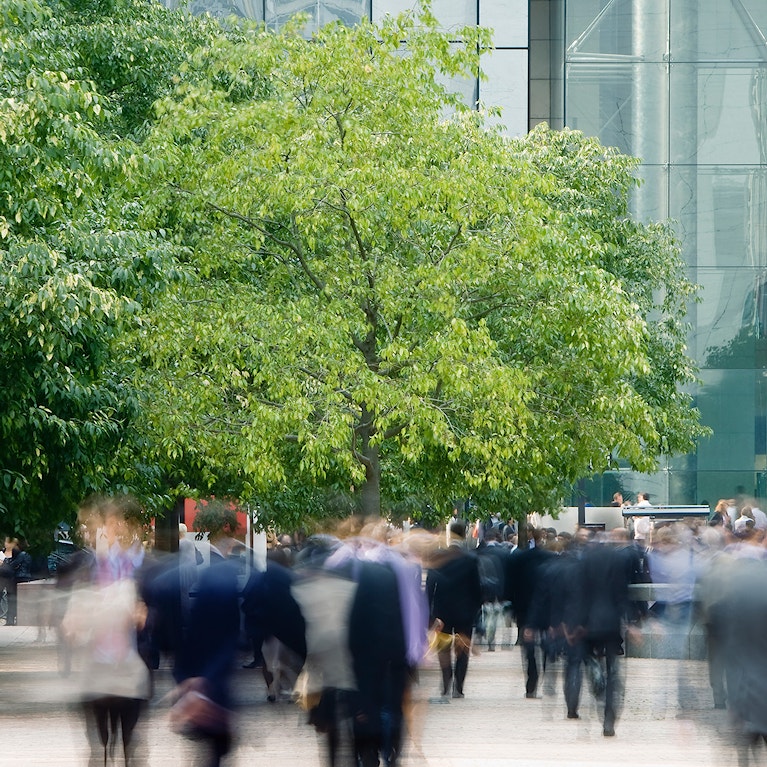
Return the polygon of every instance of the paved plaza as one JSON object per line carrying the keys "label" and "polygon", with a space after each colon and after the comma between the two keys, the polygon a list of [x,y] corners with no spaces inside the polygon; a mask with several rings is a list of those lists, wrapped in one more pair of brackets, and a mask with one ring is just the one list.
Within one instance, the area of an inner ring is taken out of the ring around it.
{"label": "paved plaza", "polygon": [[[624,708],[613,738],[604,738],[596,704],[585,684],[579,720],[566,720],[560,676],[549,673],[536,700],[525,699],[520,650],[508,644],[492,653],[483,650],[471,658],[464,699],[437,704],[438,671],[433,661],[426,664],[415,697],[413,733],[408,739],[403,767],[523,767],[616,765],[650,767],[717,767],[738,763],[730,744],[727,712],[713,709],[705,662],[625,658],[626,688]],[[87,747],[74,684],[58,674],[56,645],[51,636],[40,641],[35,627],[0,627],[0,765],[11,767],[59,767],[87,765]],[[236,676],[238,743],[227,763],[230,767],[322,767],[323,763],[317,735],[305,721],[305,715],[289,700],[268,704],[260,671],[237,669]],[[155,698],[142,723],[150,767],[193,764],[193,745],[169,731],[166,705],[159,700],[172,684],[167,667],[158,672]]]}

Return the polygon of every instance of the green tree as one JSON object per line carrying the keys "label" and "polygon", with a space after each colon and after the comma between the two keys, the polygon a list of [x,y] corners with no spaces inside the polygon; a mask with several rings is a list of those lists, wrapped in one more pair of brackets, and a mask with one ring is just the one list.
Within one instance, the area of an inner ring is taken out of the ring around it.
{"label": "green tree", "polygon": [[143,227],[168,231],[185,249],[184,266],[194,278],[174,286],[134,339],[148,366],[142,385],[152,396],[141,429],[160,436],[150,447],[154,464],[183,468],[199,489],[252,498],[288,484],[354,487],[367,514],[422,493],[438,504],[468,492],[486,492],[514,504],[551,504],[577,478],[607,468],[617,453],[639,470],[652,470],[659,454],[686,449],[700,432],[697,415],[680,389],[694,374],[684,351],[684,304],[694,295],[668,229],[631,220],[627,208],[636,162],[574,132],[539,129],[524,139],[509,140],[487,126],[484,113],[466,109],[438,83],[446,77],[477,74],[477,51],[490,45],[487,31],[470,27],[451,34],[464,42],[452,45],[427,12],[348,29],[334,24],[305,41],[294,27],[277,34],[246,27],[235,45],[221,37],[189,64],[198,74],[163,102],[143,149],[159,161],[132,193],[144,200]]}
{"label": "green tree", "polygon": [[130,137],[139,137],[151,115],[151,102],[174,88],[187,53],[220,28],[208,22],[166,12],[155,4],[124,1],[39,3],[35,0],[9,0],[0,6],[0,294],[0,325],[0,524],[7,530],[50,539],[56,521],[73,513],[74,505],[88,492],[109,488],[120,475],[113,461],[141,404],[133,382],[134,360],[116,355],[116,341],[164,286],[180,274],[162,234],[138,228],[134,207],[116,195],[143,159]]}

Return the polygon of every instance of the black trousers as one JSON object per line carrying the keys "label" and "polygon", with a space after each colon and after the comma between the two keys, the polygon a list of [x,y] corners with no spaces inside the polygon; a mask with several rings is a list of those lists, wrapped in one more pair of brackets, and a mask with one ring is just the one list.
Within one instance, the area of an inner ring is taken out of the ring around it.
{"label": "black trousers", "polygon": [[134,732],[144,706],[144,700],[114,696],[106,696],[84,702],[89,739],[91,745],[92,761],[101,760],[102,756],[112,758],[115,752],[119,731],[126,766],[132,764]]}

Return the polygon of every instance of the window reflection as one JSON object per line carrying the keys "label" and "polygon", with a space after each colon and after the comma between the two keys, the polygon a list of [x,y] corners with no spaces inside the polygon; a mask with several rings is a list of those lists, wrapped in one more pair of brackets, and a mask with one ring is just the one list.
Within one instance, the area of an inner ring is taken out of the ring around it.
{"label": "window reflection", "polygon": [[691,306],[690,352],[702,367],[703,384],[693,392],[705,423],[715,430],[714,438],[702,442],[696,454],[675,459],[669,467],[668,502],[692,502],[705,497],[720,497],[739,484],[751,492],[760,487],[767,494],[767,330],[767,36],[767,3],[763,0],[661,0],[645,4],[632,0],[582,0],[566,3],[566,123],[644,160],[640,174],[646,181],[632,207],[641,218],[668,218],[675,222],[692,280],[702,285],[702,303]]}
{"label": "window reflection", "polygon": [[264,21],[264,0],[191,0],[187,2],[183,0],[161,0],[163,5],[172,10],[183,8],[196,15],[209,14],[217,18],[226,18],[233,15],[238,17],[256,21]]}
{"label": "window reflection", "polygon": [[363,18],[368,18],[370,13],[370,0],[300,0],[264,0],[265,16],[266,23],[272,28],[280,28],[298,13],[306,14],[309,18],[305,29],[307,34],[311,34],[318,29],[331,22],[339,21],[348,26],[353,26]]}
{"label": "window reflection", "polygon": [[660,62],[664,60],[668,47],[668,9],[667,0],[660,0],[642,5],[641,12],[637,12],[635,0],[584,0],[566,3],[567,53],[569,60],[596,58],[625,59],[648,62]]}
{"label": "window reflection", "polygon": [[767,5],[761,0],[682,0],[671,4],[671,24],[672,56],[674,61],[707,60],[767,60],[765,56],[765,32],[767,28]]}

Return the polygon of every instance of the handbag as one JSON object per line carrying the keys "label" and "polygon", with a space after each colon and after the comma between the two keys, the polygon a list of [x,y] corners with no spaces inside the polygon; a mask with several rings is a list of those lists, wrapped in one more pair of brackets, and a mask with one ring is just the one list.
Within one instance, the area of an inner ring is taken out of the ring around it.
{"label": "handbag", "polygon": [[299,674],[294,685],[293,693],[294,699],[298,706],[304,711],[310,711],[320,704],[321,691],[314,688],[312,680],[312,676],[305,665]]}
{"label": "handbag", "polygon": [[451,646],[453,639],[452,634],[432,629],[428,632],[428,648],[429,652],[438,653],[446,650]]}
{"label": "handbag", "polygon": [[172,732],[191,738],[228,734],[231,729],[231,714],[227,708],[217,703],[204,693],[204,681],[199,681],[195,679],[182,686],[182,691],[170,710],[169,715],[170,725]]}
{"label": "handbag", "polygon": [[[441,652],[446,650],[451,647],[453,639],[452,633],[443,632],[444,624],[438,617],[427,633],[428,648],[427,652],[439,654]],[[435,609],[435,599],[439,583],[436,582],[431,596],[430,613],[434,615]]]}

